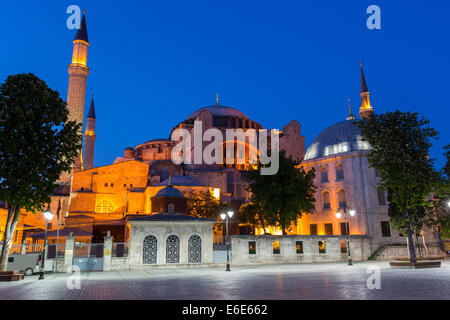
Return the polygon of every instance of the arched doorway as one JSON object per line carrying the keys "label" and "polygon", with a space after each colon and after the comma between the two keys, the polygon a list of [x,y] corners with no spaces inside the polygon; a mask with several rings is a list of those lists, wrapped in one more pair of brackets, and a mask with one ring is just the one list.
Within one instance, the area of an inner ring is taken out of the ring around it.
{"label": "arched doorway", "polygon": [[175,235],[172,235],[167,238],[166,243],[166,263],[179,263],[180,251],[180,241],[179,237]]}
{"label": "arched doorway", "polygon": [[157,240],[155,236],[149,235],[144,239],[143,246],[143,264],[156,264],[157,260]]}
{"label": "arched doorway", "polygon": [[188,259],[189,263],[201,263],[201,238],[197,235],[193,235],[189,238],[188,243]]}

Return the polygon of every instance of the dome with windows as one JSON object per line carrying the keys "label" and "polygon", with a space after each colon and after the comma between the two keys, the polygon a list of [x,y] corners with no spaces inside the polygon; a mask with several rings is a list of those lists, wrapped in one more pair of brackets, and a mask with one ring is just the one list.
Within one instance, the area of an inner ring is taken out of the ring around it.
{"label": "dome with windows", "polygon": [[339,122],[329,127],[320,133],[312,142],[308,148],[305,155],[304,160],[312,160],[324,157],[336,155],[350,152],[366,150],[370,150],[370,146],[368,142],[363,140],[360,130],[355,122],[356,118],[353,116],[344,121]]}

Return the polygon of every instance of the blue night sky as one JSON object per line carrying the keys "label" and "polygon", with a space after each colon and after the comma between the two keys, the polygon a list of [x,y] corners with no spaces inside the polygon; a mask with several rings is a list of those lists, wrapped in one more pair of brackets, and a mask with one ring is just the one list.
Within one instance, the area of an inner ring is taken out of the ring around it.
{"label": "blue night sky", "polygon": [[[88,81],[85,113],[94,92],[97,117],[95,166],[110,164],[128,146],[133,146],[154,138],[168,138],[171,128],[184,119],[197,108],[215,104],[215,94],[219,91],[221,104],[237,108],[266,128],[281,128],[292,119],[299,120],[308,146],[318,133],[335,122],[345,119],[348,113],[347,98],[351,99],[355,112],[359,106],[360,71],[358,62],[363,61],[372,104],[376,113],[397,109],[418,112],[430,120],[433,127],[440,132],[440,140],[434,144],[432,156],[438,159],[438,167],[443,166],[442,146],[450,142],[448,89],[450,69],[450,50],[448,16],[450,9],[449,1],[305,1],[238,1],[234,0],[174,1],[84,1],[75,1],[3,1],[0,12],[0,27],[2,35],[0,82],[11,74],[31,72],[43,79],[66,100],[68,79],[67,68],[70,62],[75,31],[66,27],[66,8],[74,3],[87,10],[87,24],[90,44],[88,62],[91,71]],[[371,3],[381,7],[381,30],[366,29],[366,9]]]}

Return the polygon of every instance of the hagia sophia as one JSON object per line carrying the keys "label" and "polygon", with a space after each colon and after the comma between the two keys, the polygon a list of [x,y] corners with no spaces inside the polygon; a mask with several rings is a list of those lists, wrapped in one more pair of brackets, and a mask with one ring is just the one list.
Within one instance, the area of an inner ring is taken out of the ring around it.
{"label": "hagia sophia", "polygon": [[[202,107],[194,111],[182,122],[174,125],[172,132],[161,133],[162,138],[154,138],[135,146],[124,146],[124,151],[109,166],[93,167],[94,162],[96,135],[102,133],[96,131],[96,113],[94,99],[89,102],[85,119],[86,84],[89,74],[87,60],[89,43],[85,14],[74,39],[72,60],[68,68],[69,78],[67,102],[71,118],[84,124],[82,151],[75,161],[72,172],[61,176],[59,187],[51,197],[50,209],[54,213],[59,213],[60,221],[59,237],[62,242],[72,232],[78,242],[98,243],[110,230],[115,242],[127,242],[129,237],[129,219],[138,216],[148,216],[164,212],[183,212],[183,208],[178,206],[177,198],[188,197],[192,191],[210,192],[215,197],[236,207],[247,202],[250,196],[246,190],[248,183],[243,175],[249,164],[174,164],[171,158],[172,150],[177,142],[170,139],[172,133],[177,128],[192,130],[196,120],[202,121],[204,129],[216,128],[224,132],[227,128],[262,129],[263,125],[249,118],[242,112],[232,107],[221,105],[218,96],[215,105]],[[387,194],[382,190],[377,188],[378,174],[368,163],[369,144],[362,140],[360,131],[354,122],[357,118],[349,104],[349,113],[321,132],[306,150],[304,133],[298,120],[286,120],[286,124],[279,133],[279,146],[287,155],[301,162],[300,166],[305,170],[315,169],[316,201],[314,213],[302,216],[288,231],[294,235],[367,235],[373,248],[392,243],[403,243],[405,238],[389,226]],[[42,214],[22,212],[13,240],[17,244],[43,241],[41,236],[46,224]],[[362,118],[368,118],[374,111],[369,99],[369,91],[361,64],[361,104],[358,115]],[[235,220],[231,234],[262,234],[263,230],[251,229]],[[335,215],[336,211],[344,206],[354,209],[356,213],[347,224]],[[58,214],[55,215],[49,226],[49,243],[55,243],[58,226]],[[0,208],[0,226],[4,229],[5,209]],[[273,234],[281,234],[277,228],[270,226],[266,232]],[[160,199],[173,199],[169,203]],[[0,240],[4,231],[0,230]]]}

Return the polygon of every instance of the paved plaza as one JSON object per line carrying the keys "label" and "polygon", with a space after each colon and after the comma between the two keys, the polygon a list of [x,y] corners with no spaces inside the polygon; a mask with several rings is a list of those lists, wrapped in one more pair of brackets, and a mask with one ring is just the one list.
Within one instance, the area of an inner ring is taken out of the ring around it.
{"label": "paved plaza", "polygon": [[[38,276],[31,276],[20,282],[0,282],[0,300],[47,299],[51,300],[60,299],[68,300],[84,299],[88,300],[99,299],[152,299],[204,299],[223,300],[308,299],[450,299],[450,261],[446,260],[439,269],[390,269],[388,262],[360,262],[351,267],[347,266],[343,263],[333,263],[232,267],[232,272],[226,272],[223,267],[176,269],[165,269],[141,271],[126,271],[81,273],[80,289],[68,289],[67,285],[69,274],[48,274],[45,280],[38,280]],[[381,289],[368,289],[367,280],[374,272],[367,273],[374,266],[380,269]]]}

